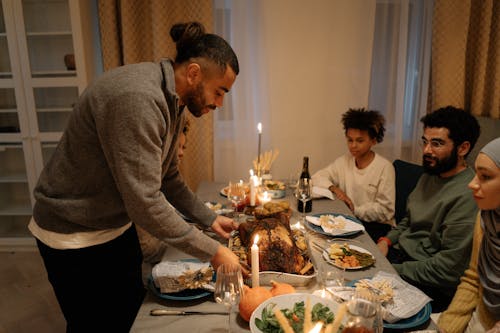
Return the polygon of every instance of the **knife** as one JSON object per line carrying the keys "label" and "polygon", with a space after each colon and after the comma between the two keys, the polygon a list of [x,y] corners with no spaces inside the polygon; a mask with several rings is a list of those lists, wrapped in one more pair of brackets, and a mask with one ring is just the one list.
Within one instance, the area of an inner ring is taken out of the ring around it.
{"label": "knife", "polygon": [[179,316],[186,315],[228,315],[228,312],[216,311],[186,311],[174,310],[158,309],[154,309],[150,311],[150,315],[152,316],[173,315],[181,315]]}

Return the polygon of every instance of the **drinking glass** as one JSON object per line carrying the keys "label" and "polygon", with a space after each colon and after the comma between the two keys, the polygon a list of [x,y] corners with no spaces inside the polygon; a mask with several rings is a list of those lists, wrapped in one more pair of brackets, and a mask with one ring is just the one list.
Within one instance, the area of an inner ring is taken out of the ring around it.
{"label": "drinking glass", "polygon": [[321,297],[333,299],[333,295],[328,290],[328,288],[335,287],[340,287],[344,285],[345,268],[341,268],[337,267],[324,263],[318,263],[320,264],[314,267],[317,267],[317,275],[316,277],[319,288],[320,289],[314,292]]}
{"label": "drinking glass", "polygon": [[311,179],[307,178],[300,178],[298,181],[296,190],[295,191],[295,195],[298,200],[299,200],[303,203],[302,216],[302,222],[305,223],[305,212],[306,202],[312,199],[311,186]]}
{"label": "drinking glass", "polygon": [[242,202],[244,202],[246,195],[245,187],[243,183],[241,182],[229,182],[228,190],[227,193],[227,197],[233,204],[234,209],[235,213],[237,213]]}
{"label": "drinking glass", "polygon": [[356,293],[351,300],[347,302],[347,312],[346,316],[347,318],[342,333],[355,333],[359,332],[374,333],[383,333],[383,326],[380,303],[370,297]]}
{"label": "drinking glass", "polygon": [[217,268],[214,296],[216,302],[222,304],[228,308],[228,332],[230,332],[232,307],[239,303],[240,297],[243,292],[243,281],[241,267],[235,264],[222,264]]}

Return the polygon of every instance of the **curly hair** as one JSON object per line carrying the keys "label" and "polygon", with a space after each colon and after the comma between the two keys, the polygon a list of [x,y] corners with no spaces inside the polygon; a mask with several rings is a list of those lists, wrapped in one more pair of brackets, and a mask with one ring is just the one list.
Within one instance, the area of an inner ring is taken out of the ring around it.
{"label": "curly hair", "polygon": [[176,43],[177,54],[175,58],[175,63],[183,63],[193,58],[204,58],[209,60],[216,64],[224,72],[227,66],[231,67],[237,76],[239,72],[239,65],[237,57],[230,45],[220,36],[213,34],[205,33],[205,28],[200,22],[189,22],[187,23],[178,23],[172,26],[170,32],[171,39]]}
{"label": "curly hair", "polygon": [[474,147],[480,135],[480,127],[478,121],[471,113],[459,108],[452,106],[447,106],[438,109],[433,112],[428,114],[421,118],[424,128],[446,128],[449,132],[449,138],[453,141],[455,148],[467,140],[470,144],[469,152],[464,156],[466,157]]}
{"label": "curly hair", "polygon": [[351,128],[360,130],[367,131],[370,138],[375,139],[379,143],[383,141],[385,129],[384,125],[386,120],[380,112],[372,110],[365,110],[364,108],[354,109],[350,108],[349,110],[342,115],[342,123],[345,131],[347,134],[347,130]]}

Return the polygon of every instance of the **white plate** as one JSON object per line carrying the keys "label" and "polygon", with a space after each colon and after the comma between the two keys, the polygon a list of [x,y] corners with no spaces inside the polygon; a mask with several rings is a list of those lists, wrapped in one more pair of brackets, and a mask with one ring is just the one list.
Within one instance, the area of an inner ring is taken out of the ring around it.
{"label": "white plate", "polygon": [[[347,270],[355,270],[365,268],[370,266],[374,264],[361,266],[349,267],[345,267],[337,265],[334,260],[332,260],[329,256],[327,249],[326,248],[323,252],[323,257],[328,263],[332,265],[340,268],[344,268]],[[348,244],[349,248],[364,253],[370,254],[375,261],[375,258],[372,253],[365,249],[356,245]]]}
{"label": "white plate", "polygon": [[268,304],[272,303],[276,304],[276,307],[280,309],[286,309],[284,308],[292,309],[295,303],[303,301],[305,302],[307,298],[310,298],[311,309],[315,304],[320,303],[330,308],[330,311],[336,314],[339,304],[334,301],[317,296],[312,294],[300,293],[295,293],[293,294],[289,294],[272,297],[261,304],[254,311],[251,316],[249,323],[250,329],[252,333],[263,333],[255,324],[255,319],[257,318],[261,319],[262,311]]}

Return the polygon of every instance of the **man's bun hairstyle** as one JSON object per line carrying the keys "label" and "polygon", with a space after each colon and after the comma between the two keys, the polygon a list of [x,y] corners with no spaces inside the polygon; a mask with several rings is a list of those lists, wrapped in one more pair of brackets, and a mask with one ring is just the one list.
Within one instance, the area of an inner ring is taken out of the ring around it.
{"label": "man's bun hairstyle", "polygon": [[237,75],[239,72],[239,65],[237,57],[230,45],[224,39],[217,35],[206,33],[203,25],[198,22],[190,22],[186,23],[178,23],[171,26],[170,35],[172,39],[176,44],[177,54],[175,58],[175,63],[183,63],[195,58],[204,58],[216,64],[224,73],[226,66],[230,66]]}

